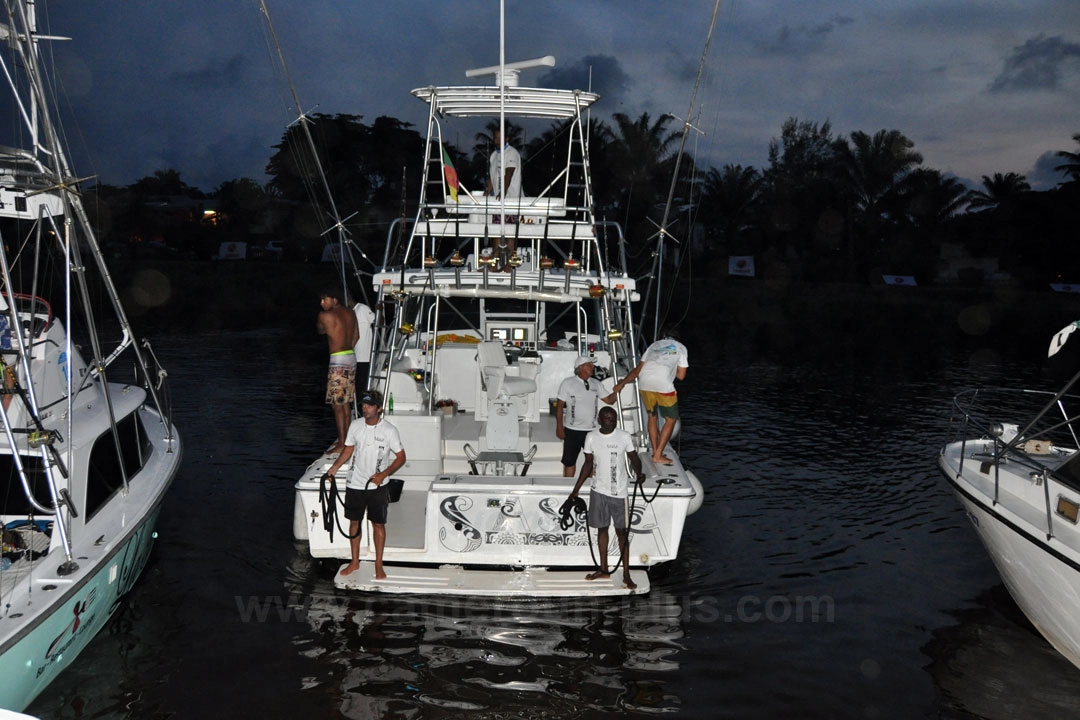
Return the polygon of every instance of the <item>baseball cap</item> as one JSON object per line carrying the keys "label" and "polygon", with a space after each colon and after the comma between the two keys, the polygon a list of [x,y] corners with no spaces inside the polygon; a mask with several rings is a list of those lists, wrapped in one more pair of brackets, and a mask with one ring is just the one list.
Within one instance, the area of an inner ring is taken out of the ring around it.
{"label": "baseball cap", "polygon": [[382,396],[380,392],[372,389],[368,389],[363,392],[360,398],[360,404],[366,404],[373,405],[377,407],[382,407]]}
{"label": "baseball cap", "polygon": [[582,355],[577,358],[574,365],[575,369],[585,364],[591,363],[596,365],[596,357],[589,355]]}

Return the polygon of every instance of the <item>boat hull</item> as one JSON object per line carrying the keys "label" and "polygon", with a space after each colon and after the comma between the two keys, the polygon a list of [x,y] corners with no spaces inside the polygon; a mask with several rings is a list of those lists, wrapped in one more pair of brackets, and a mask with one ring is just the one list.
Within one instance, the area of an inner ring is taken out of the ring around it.
{"label": "boat hull", "polygon": [[1023,475],[1002,471],[998,477],[997,503],[994,494],[993,472],[983,472],[978,463],[967,461],[961,473],[955,460],[959,453],[947,446],[940,462],[942,472],[962,504],[970,521],[1013,599],[1035,628],[1069,661],[1080,668],[1080,590],[1080,555],[1076,550],[1076,528],[1060,517],[1052,518],[1052,532],[1048,533],[1045,511],[1039,506],[1039,499],[1046,496],[1078,500],[1080,493],[1052,480],[1049,489]]}
{"label": "boat hull", "polygon": [[[584,513],[573,513],[564,524],[558,511],[573,487],[573,479],[557,477],[515,478],[443,474],[432,481],[408,481],[400,502],[390,505],[384,561],[434,565],[549,567],[593,567],[597,556],[596,532],[588,530]],[[698,493],[688,484],[668,487],[650,503],[645,500],[655,492],[655,484],[647,481],[643,492],[630,505],[631,567],[647,567],[676,558],[689,505]],[[349,542],[342,531],[349,528],[339,504],[336,509],[338,520],[332,534],[325,530],[321,517],[329,509],[318,488],[298,486],[293,530],[301,529],[313,557],[350,558]],[[366,523],[362,528],[361,559],[372,559],[371,534]],[[609,533],[608,558],[619,559],[615,533]]]}
{"label": "boat hull", "polygon": [[[63,593],[63,599],[51,601],[51,606],[37,621],[30,624],[0,653],[0,676],[5,680],[0,686],[0,707],[21,710],[31,703],[81,652],[113,615],[123,597],[132,587],[147,563],[153,544],[156,524],[160,509],[160,504],[139,524],[113,552],[102,558],[77,581],[66,587],[64,581],[44,573],[36,581],[38,593]],[[9,611],[7,621],[14,622]]]}

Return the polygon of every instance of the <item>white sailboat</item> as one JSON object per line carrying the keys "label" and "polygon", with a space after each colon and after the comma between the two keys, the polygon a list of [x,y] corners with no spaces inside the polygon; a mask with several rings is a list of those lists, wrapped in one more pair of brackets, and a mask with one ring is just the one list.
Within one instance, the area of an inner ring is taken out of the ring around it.
{"label": "white sailboat", "polygon": [[170,418],[164,374],[147,343],[137,344],[84,209],[49,99],[53,98],[39,44],[62,39],[38,33],[35,1],[2,0],[0,67],[9,88],[12,120],[21,123],[19,148],[0,147],[0,375],[0,519],[3,525],[3,555],[0,577],[0,708],[21,711],[71,662],[106,623],[147,562],[162,501],[181,461],[181,443]]}
{"label": "white sailboat", "polygon": [[[573,374],[579,353],[593,354],[605,392],[635,367],[640,357],[634,306],[640,299],[637,282],[629,273],[622,229],[594,216],[586,111],[600,98],[593,92],[520,86],[519,73],[556,62],[550,57],[469,71],[467,77],[493,77],[493,84],[417,88],[411,93],[429,107],[419,209],[409,225],[390,229],[382,261],[370,279],[377,301],[368,385],[392,399],[389,419],[400,430],[408,460],[398,474],[405,487],[386,524],[385,579],[374,578],[370,527],[364,528],[360,570],[334,580],[339,587],[375,592],[535,597],[627,594],[618,571],[607,581],[585,581],[587,568],[596,567],[596,537],[582,511],[559,512],[575,481],[562,476],[561,449],[551,408],[561,381]],[[518,199],[497,198],[460,183],[444,145],[447,124],[466,118],[551,120],[558,130],[562,163],[535,193]],[[635,386],[624,387],[616,403],[621,425],[635,437],[648,480],[630,496],[630,559],[637,593],[649,591],[647,569],[678,557],[685,521],[703,502],[702,486],[669,445],[665,455],[671,464],[651,463],[644,414]],[[295,485],[294,534],[315,557],[349,558],[341,501],[348,464],[331,485],[322,478],[335,458],[326,454],[312,462]],[[608,556],[614,565],[620,556],[612,533]]]}
{"label": "white sailboat", "polygon": [[[958,424],[956,438],[941,450],[938,466],[964,506],[967,514],[1014,600],[1036,628],[1065,657],[1080,668],[1080,460],[1078,432],[1080,428],[1080,398],[1071,391],[1080,378],[1079,372],[1058,393],[1026,389],[984,389],[965,391],[954,398],[953,419]],[[1051,343],[1050,354],[1054,355],[1078,324],[1074,323],[1062,330]]]}

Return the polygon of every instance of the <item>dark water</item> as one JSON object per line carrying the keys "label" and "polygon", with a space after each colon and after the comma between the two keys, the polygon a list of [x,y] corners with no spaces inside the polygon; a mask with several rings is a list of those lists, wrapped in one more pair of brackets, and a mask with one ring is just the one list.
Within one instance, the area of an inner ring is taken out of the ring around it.
{"label": "dark water", "polygon": [[332,436],[330,413],[320,402],[324,357],[317,338],[262,331],[167,338],[154,345],[168,367],[186,454],[183,468],[165,504],[152,563],[116,619],[30,711],[45,718],[406,717],[558,718],[669,714],[686,717],[950,718],[1079,717],[1080,672],[1050,649],[1018,612],[935,465],[936,449],[947,436],[947,399],[975,377],[1018,379],[1033,372],[994,363],[994,353],[927,348],[891,352],[876,348],[813,364],[755,359],[746,353],[692,348],[690,381],[680,393],[687,426],[680,443],[686,465],[696,470],[708,492],[703,508],[688,520],[681,559],[654,573],[651,595],[623,600],[518,602],[382,598],[338,593],[330,582],[337,562],[313,562],[291,541],[292,481]]}

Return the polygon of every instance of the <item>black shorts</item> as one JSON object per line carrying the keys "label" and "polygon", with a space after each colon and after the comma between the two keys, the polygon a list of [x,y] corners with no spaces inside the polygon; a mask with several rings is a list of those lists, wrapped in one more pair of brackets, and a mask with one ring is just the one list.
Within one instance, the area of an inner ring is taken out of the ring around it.
{"label": "black shorts", "polygon": [[366,511],[369,521],[375,524],[386,524],[388,512],[389,496],[387,481],[374,489],[367,490],[347,488],[345,498],[345,519],[356,521],[363,520]]}
{"label": "black shorts", "polygon": [[564,428],[564,433],[563,450],[561,462],[564,467],[572,467],[576,465],[578,457],[583,447],[585,439],[589,431]]}

